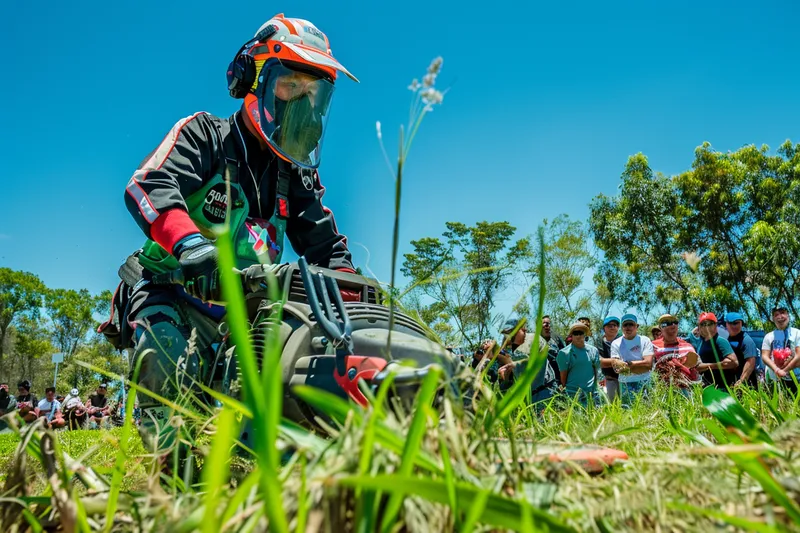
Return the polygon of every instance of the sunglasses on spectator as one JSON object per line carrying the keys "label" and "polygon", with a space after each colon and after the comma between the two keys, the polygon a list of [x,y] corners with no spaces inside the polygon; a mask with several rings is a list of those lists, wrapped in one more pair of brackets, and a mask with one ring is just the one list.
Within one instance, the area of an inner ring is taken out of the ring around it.
{"label": "sunglasses on spectator", "polygon": [[704,322],[699,325],[701,327],[707,327],[716,326],[716,323],[712,322]]}
{"label": "sunglasses on spectator", "polygon": [[576,331],[571,334],[573,337],[578,336],[584,336],[585,334],[585,332],[581,331]]}
{"label": "sunglasses on spectator", "polygon": [[662,322],[660,325],[661,328],[665,328],[674,325],[678,325],[678,321],[664,321],[666,322]]}

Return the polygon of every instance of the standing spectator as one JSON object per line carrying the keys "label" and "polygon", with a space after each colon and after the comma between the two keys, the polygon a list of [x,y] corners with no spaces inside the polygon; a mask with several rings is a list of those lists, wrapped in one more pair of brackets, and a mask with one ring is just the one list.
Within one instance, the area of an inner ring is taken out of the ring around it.
{"label": "standing spectator", "polygon": [[[525,370],[529,359],[533,342],[535,338],[535,334],[527,331],[526,325],[524,324],[509,341],[506,349],[499,352],[508,358],[506,363],[499,368],[498,374],[502,382],[507,384],[504,388],[508,388],[513,381],[519,378]],[[551,398],[557,385],[556,376],[547,358],[531,384],[531,403],[537,403]],[[510,334],[519,322],[519,319],[510,319],[505,324],[502,333],[506,335]],[[547,353],[548,345],[546,341],[540,337],[539,342],[540,353]]]}
{"label": "standing spectator", "polygon": [[678,330],[679,320],[671,314],[663,314],[658,320],[662,337],[653,341],[655,368],[658,375],[664,380],[680,390],[684,395],[689,396],[691,385],[699,380],[699,375],[695,367],[698,361],[698,356],[693,345],[682,339],[678,338]]}
{"label": "standing spectator", "polygon": [[77,388],[73,388],[65,399],[63,405],[64,412],[70,429],[75,429],[81,427],[86,421],[88,414],[85,406],[79,396],[79,392]]}
{"label": "standing spectator", "polygon": [[[598,349],[601,359],[611,359],[611,344],[619,335],[620,319],[615,316],[606,316],[603,321],[603,336],[600,343],[598,343]],[[617,398],[619,391],[619,375],[612,367],[601,367],[602,371],[605,377],[605,382],[606,392],[609,402],[613,402]]]}
{"label": "standing spectator", "polygon": [[709,312],[699,314],[698,321],[699,334],[702,340],[698,352],[699,357],[702,362],[697,365],[697,369],[702,375],[704,384],[709,386],[714,385],[717,389],[725,390],[732,386],[737,381],[735,370],[739,365],[735,354],[729,342],[719,334],[716,315]]}
{"label": "standing spectator", "polygon": [[109,416],[110,412],[110,405],[106,396],[107,390],[107,383],[100,383],[94,395],[90,395],[86,403],[87,411],[90,422],[95,422],[99,426],[105,418]]}
{"label": "standing spectator", "polygon": [[556,359],[559,351],[565,347],[564,341],[556,334],[552,333],[551,326],[551,319],[548,315],[544,315],[542,319],[542,330],[541,335],[548,344],[548,359],[557,377],[559,375],[559,371]]}
{"label": "standing spectator", "polygon": [[726,327],[729,335],[727,339],[737,357],[738,365],[734,372],[736,379],[734,386],[742,384],[747,384],[756,389],[758,385],[756,369],[758,361],[761,357],[760,352],[752,338],[743,331],[744,321],[744,316],[736,312],[730,312],[725,315]]}
{"label": "standing spectator", "polygon": [[22,381],[18,382],[17,408],[24,421],[27,423],[33,422],[37,417],[36,412],[36,408],[38,404],[38,400],[36,396],[30,392],[31,384],[27,379]]}
{"label": "standing spectator", "polygon": [[612,367],[619,373],[620,394],[623,404],[629,405],[634,400],[634,396],[646,392],[649,384],[654,352],[653,345],[649,338],[638,335],[638,324],[637,317],[632,314],[625,314],[622,318],[622,324],[623,336],[612,342],[611,347],[611,360],[602,360],[603,366]]}
{"label": "standing spectator", "polygon": [[653,341],[661,339],[663,335],[662,329],[658,326],[653,326],[650,331],[651,335],[651,340]]}
{"label": "standing spectator", "polygon": [[595,347],[586,344],[586,337],[590,335],[590,330],[585,323],[579,322],[570,326],[569,335],[573,338],[572,343],[559,351],[557,358],[560,374],[560,383],[570,397],[577,396],[581,404],[586,405],[588,400],[596,401],[597,397],[596,393],[598,376],[600,367],[600,360],[598,351]]}
{"label": "standing spectator", "polygon": [[55,397],[55,387],[47,387],[45,390],[45,398],[38,403],[36,411],[37,417],[44,418],[46,427],[53,429],[63,428],[66,423],[62,415],[61,408],[61,404]]}
{"label": "standing spectator", "polygon": [[585,336],[585,344],[592,346],[595,346],[595,342],[592,334],[591,321],[589,317],[584,317],[577,318],[577,322],[583,323],[587,327],[589,331]]}
{"label": "standing spectator", "polygon": [[[17,402],[15,398],[9,391],[9,387],[8,383],[4,382],[0,384],[0,417],[2,417],[16,409],[16,404]],[[4,430],[8,426],[4,421],[0,421],[0,431]]]}
{"label": "standing spectator", "polygon": [[761,347],[762,360],[768,368],[766,372],[766,378],[781,384],[792,392],[797,394],[797,386],[790,374],[794,373],[797,379],[800,379],[800,371],[797,367],[800,357],[800,330],[790,327],[788,308],[781,306],[777,306],[771,310],[772,321],[776,329],[766,334]]}

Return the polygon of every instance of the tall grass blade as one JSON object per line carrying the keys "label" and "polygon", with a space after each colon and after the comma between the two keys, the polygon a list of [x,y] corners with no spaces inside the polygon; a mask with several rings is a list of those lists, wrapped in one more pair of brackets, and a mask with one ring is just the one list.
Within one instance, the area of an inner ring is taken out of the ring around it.
{"label": "tall grass blade", "polygon": [[[420,448],[426,429],[430,407],[442,376],[442,369],[438,366],[430,366],[417,395],[415,412],[408,433],[404,447],[398,474],[402,476],[407,476],[411,474],[417,454]],[[382,532],[388,533],[392,528],[402,502],[403,494],[393,493],[385,509],[382,524]]]}
{"label": "tall grass blade", "polygon": [[[375,477],[363,476],[349,476],[340,478],[336,481],[341,485],[354,488],[359,485],[363,489],[382,490],[386,492],[414,495],[433,502],[448,505],[447,489],[443,481],[430,478],[394,475],[380,475]],[[478,520],[482,523],[518,531],[522,530],[522,504],[518,501],[495,494],[490,494],[487,499],[486,507]],[[531,509],[533,520],[537,527],[554,532],[571,532],[575,530],[564,524],[555,517],[539,509]],[[456,492],[459,503],[467,510],[476,503],[479,494],[483,489],[475,485],[463,483],[456,483]]]}
{"label": "tall grass blade", "polygon": [[495,416],[490,420],[491,424],[499,420],[503,420],[526,399],[530,396],[532,383],[547,360],[547,351],[540,349],[540,326],[544,314],[545,280],[544,242],[545,244],[544,228],[540,226],[538,234],[538,241],[540,261],[537,270],[539,281],[539,289],[537,311],[537,319],[534,339],[531,346],[531,353],[524,372],[507,393],[499,400]]}
{"label": "tall grass blade", "polygon": [[744,409],[740,403],[732,396],[713,387],[705,387],[702,396],[703,404],[708,411],[726,427],[734,427],[757,442],[766,442],[772,445],[773,441],[769,435],[761,426],[751,413]]}
{"label": "tall grass blade", "polygon": [[[258,463],[262,470],[260,481],[261,492],[271,530],[283,533],[288,532],[288,524],[281,496],[281,484],[279,478],[279,455],[277,446],[278,422],[282,411],[281,396],[276,399],[274,391],[264,391],[261,385],[256,357],[249,334],[249,323],[244,298],[241,279],[235,268],[235,257],[229,232],[225,230],[218,234],[216,242],[219,254],[220,272],[224,298],[226,303],[227,322],[236,347],[237,361],[242,371],[244,400],[254,414],[253,427],[256,435],[255,448]],[[280,379],[279,371],[274,378]]]}
{"label": "tall grass blade", "polygon": [[235,445],[237,438],[236,432],[237,428],[235,411],[224,407],[218,416],[216,426],[216,434],[213,439],[210,452],[206,459],[202,473],[202,479],[205,492],[204,503],[205,511],[202,528],[205,533],[218,533],[217,513],[224,488],[227,484],[230,471],[231,450]]}

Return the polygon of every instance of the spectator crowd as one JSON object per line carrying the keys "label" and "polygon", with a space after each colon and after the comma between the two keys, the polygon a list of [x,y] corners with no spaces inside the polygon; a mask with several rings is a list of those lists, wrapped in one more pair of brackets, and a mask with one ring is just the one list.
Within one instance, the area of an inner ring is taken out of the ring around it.
{"label": "spectator crowd", "polygon": [[[791,327],[788,309],[778,305],[770,311],[774,330],[765,334],[756,331],[746,332],[746,318],[739,312],[727,312],[721,320],[712,312],[699,313],[694,329],[684,334],[679,333],[680,319],[669,313],[661,315],[653,328],[642,328],[636,315],[606,316],[595,338],[590,318],[582,317],[569,327],[564,340],[553,331],[551,317],[544,316],[541,323],[539,352],[548,354],[533,382],[531,396],[534,403],[559,397],[582,404],[619,401],[628,406],[638,397],[648,395],[655,381],[660,380],[680,394],[689,397],[695,385],[710,386],[734,393],[742,387],[781,387],[796,395],[800,372],[800,330]],[[487,379],[498,384],[501,391],[509,388],[523,373],[532,352],[531,348],[535,335],[528,329],[525,319],[511,318],[501,328],[502,341],[485,340],[472,355],[472,367],[484,373]]]}
{"label": "spectator crowd", "polygon": [[[6,382],[0,383],[0,417],[16,411],[24,422],[29,423],[41,419],[44,426],[53,429],[87,429],[108,426],[118,411],[119,405],[108,398],[108,384],[100,383],[92,394],[87,395],[84,402],[80,397],[78,389],[72,388],[66,396],[56,396],[56,387],[45,387],[44,396],[41,400],[33,393],[30,381],[22,380],[17,383],[17,395],[12,394]],[[7,423],[0,419],[0,431],[7,429]]]}

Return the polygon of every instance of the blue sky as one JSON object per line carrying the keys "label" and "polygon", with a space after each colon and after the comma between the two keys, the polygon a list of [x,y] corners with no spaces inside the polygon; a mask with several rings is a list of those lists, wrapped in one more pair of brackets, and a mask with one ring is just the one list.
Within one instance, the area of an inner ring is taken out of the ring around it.
{"label": "blue sky", "polygon": [[0,211],[0,265],[35,272],[51,287],[87,288],[94,292],[115,287],[117,266],[143,242],[143,236],[123,205],[123,188],[135,168],[178,120],[199,110],[227,116],[240,105],[226,94],[225,69],[236,50],[275,12],[311,20],[329,36],[335,56],[363,82],[356,85],[343,77],[338,84],[320,170],[340,230],[348,235],[356,264],[367,267],[384,281],[389,277],[394,185],[376,141],[375,122],[381,120],[389,154],[396,155],[396,128],[407,119],[411,78],[421,77],[433,56],[445,57],[438,85],[449,90],[443,105],[425,119],[406,168],[402,210],[401,253],[410,250],[409,240],[441,234],[445,221],[509,220],[520,236],[533,233],[542,220],[564,212],[575,218],[587,218],[589,200],[598,193],[614,194],[627,156],[644,151],[654,169],[673,174],[689,168],[695,147],[707,140],[718,150],[734,150],[747,143],[777,145],[787,139],[800,140],[796,27],[799,12],[798,2],[586,2],[552,3],[499,1],[487,4],[466,2],[365,2],[241,3],[152,0],[132,2],[6,2],[0,8],[3,82],[0,87],[4,124],[0,131],[3,207]]}

